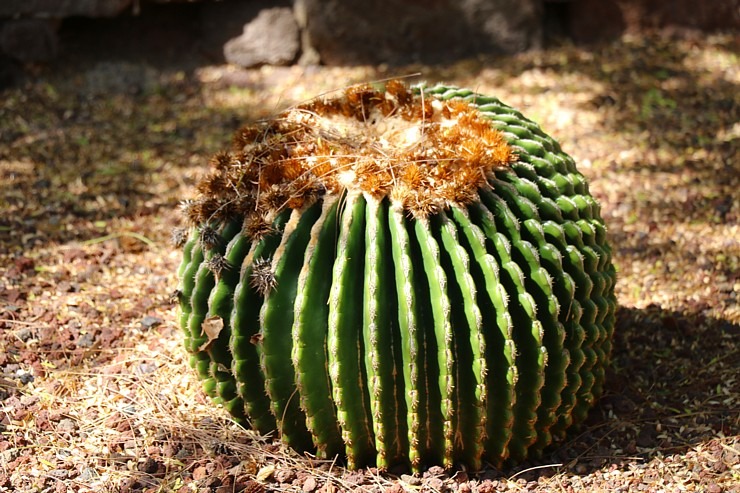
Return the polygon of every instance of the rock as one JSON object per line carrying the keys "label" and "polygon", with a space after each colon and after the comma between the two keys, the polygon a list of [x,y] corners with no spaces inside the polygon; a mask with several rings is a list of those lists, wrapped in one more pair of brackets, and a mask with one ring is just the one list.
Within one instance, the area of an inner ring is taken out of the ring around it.
{"label": "rock", "polygon": [[94,342],[94,335],[90,332],[85,332],[85,333],[80,335],[80,336],[77,340],[77,346],[81,348],[89,348],[93,346]]}
{"label": "rock", "polygon": [[34,376],[30,373],[23,370],[19,370],[17,374],[18,379],[21,384],[25,385],[34,381]]}
{"label": "rock", "polygon": [[415,0],[298,0],[296,11],[305,21],[306,38],[311,47],[317,51],[323,63],[330,65],[345,65],[422,62],[431,63],[474,56],[479,53],[513,53],[541,45],[542,31],[542,8],[540,0],[437,0],[426,2]]}
{"label": "rock", "polygon": [[321,61],[320,53],[312,46],[308,27],[308,13],[306,10],[306,2],[302,0],[295,0],[294,5],[294,15],[300,31],[300,41],[302,52],[298,64],[303,66],[318,65]]}
{"label": "rock", "polygon": [[[201,37],[199,41],[200,49],[212,60],[217,63],[222,63],[226,61],[224,54],[224,45],[230,40],[243,35],[245,24],[256,18],[260,11],[265,8],[275,7],[277,2],[271,2],[267,0],[258,0],[246,2],[232,1],[206,2],[201,4],[200,19],[200,27]],[[276,6],[288,7],[288,3]]]}
{"label": "rock", "polygon": [[5,22],[0,28],[0,51],[12,58],[24,62],[43,62],[54,58],[58,51],[58,42],[56,34],[58,23],[47,19],[32,19],[16,19]]}
{"label": "rock", "polygon": [[143,463],[138,463],[138,470],[147,474],[153,474],[157,472],[159,468],[159,462],[152,457],[148,457]]}
{"label": "rock", "polygon": [[720,30],[737,30],[740,26],[740,14],[738,13],[736,0],[718,0],[710,2],[698,2],[694,0],[674,0],[670,2],[659,0],[604,0],[597,2],[589,0],[572,0],[570,8],[570,35],[576,42],[588,42],[615,39],[625,32],[637,32],[648,29],[662,28],[685,29],[693,29],[705,31]]}
{"label": "rock", "polygon": [[58,433],[74,433],[77,428],[77,423],[73,420],[69,418],[64,418],[59,421],[57,428]]}
{"label": "rock", "polygon": [[36,16],[50,18],[60,18],[74,16],[99,17],[112,17],[117,15],[132,4],[132,0],[68,0],[64,1],[56,0],[1,0],[0,5],[0,17],[31,16]]}
{"label": "rock", "polygon": [[316,479],[310,476],[308,477],[307,477],[302,487],[302,491],[306,492],[307,493],[313,492],[317,487],[317,483]]}
{"label": "rock", "polygon": [[150,329],[162,324],[162,319],[154,316],[146,315],[140,322],[142,329]]}
{"label": "rock", "polygon": [[23,342],[27,342],[34,337],[34,333],[32,329],[28,327],[21,327],[16,333],[16,337]]}
{"label": "rock", "polygon": [[87,482],[92,481],[98,478],[99,476],[98,472],[92,467],[85,467],[80,474],[76,479],[77,481],[82,482]]}
{"label": "rock", "polygon": [[282,483],[289,483],[295,479],[295,473],[292,469],[288,468],[280,468],[275,471],[273,475],[277,482]]}
{"label": "rock", "polygon": [[417,486],[421,485],[421,478],[418,477],[413,475],[406,474],[402,474],[401,476],[401,480],[406,483],[412,486]]}
{"label": "rock", "polygon": [[292,9],[285,7],[263,8],[256,17],[244,26],[243,34],[228,41],[224,47],[224,55],[228,62],[245,67],[252,67],[265,64],[276,65],[287,65],[296,60],[300,52],[300,38],[298,26],[294,17]]}

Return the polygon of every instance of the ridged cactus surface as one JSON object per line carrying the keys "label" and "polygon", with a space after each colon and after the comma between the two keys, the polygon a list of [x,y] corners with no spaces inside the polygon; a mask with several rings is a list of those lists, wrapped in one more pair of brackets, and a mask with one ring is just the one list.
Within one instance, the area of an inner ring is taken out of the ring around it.
{"label": "ridged cactus surface", "polygon": [[263,433],[276,432],[288,446],[324,457],[343,456],[350,467],[408,465],[416,470],[435,464],[447,466],[462,462],[477,470],[484,459],[498,464],[533,457],[583,419],[602,390],[614,323],[614,270],[599,207],[570,157],[534,123],[494,98],[444,86],[411,89],[393,80],[380,89],[363,86],[292,108],[272,120],[245,127],[236,134],[233,151],[213,157],[211,174],[199,184],[197,197],[183,206],[191,227],[176,234],[183,250],[178,293],[186,348],[207,394],[227,409],[236,420]]}

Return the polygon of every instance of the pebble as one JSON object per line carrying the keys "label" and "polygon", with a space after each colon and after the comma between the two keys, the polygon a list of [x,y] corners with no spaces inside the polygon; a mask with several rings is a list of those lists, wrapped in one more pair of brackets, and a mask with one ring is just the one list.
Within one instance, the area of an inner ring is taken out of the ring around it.
{"label": "pebble", "polygon": [[33,332],[30,328],[26,327],[23,327],[17,331],[15,335],[23,342],[28,342],[33,336]]}
{"label": "pebble", "polygon": [[421,484],[421,479],[415,476],[406,474],[402,474],[404,475],[401,475],[401,480],[412,486],[417,486]]}
{"label": "pebble", "polygon": [[278,469],[273,475],[276,480],[280,483],[289,483],[295,479],[295,473],[290,469]]}
{"label": "pebble", "polygon": [[152,316],[147,315],[142,319],[140,323],[143,329],[150,329],[156,327],[162,323],[162,319]]}
{"label": "pebble", "polygon": [[309,476],[305,481],[302,487],[302,490],[307,493],[314,491],[317,487],[317,483],[315,478]]}
{"label": "pebble", "polygon": [[138,469],[142,472],[149,474],[153,474],[157,472],[159,467],[159,463],[154,459],[152,457],[148,457],[143,463],[139,465]]}
{"label": "pebble", "polygon": [[80,482],[83,483],[94,480],[99,476],[97,472],[94,468],[88,467],[83,469],[80,475],[75,479]]}
{"label": "pebble", "polygon": [[30,395],[22,395],[20,398],[20,404],[25,407],[33,406],[33,405],[37,403],[40,399],[38,396]]}
{"label": "pebble", "polygon": [[69,418],[62,418],[57,425],[57,432],[67,432],[72,433],[76,431],[77,425],[75,421]]}
{"label": "pebble", "polygon": [[24,385],[34,381],[34,377],[31,373],[21,370],[19,370],[18,375],[18,379],[20,383]]}
{"label": "pebble", "polygon": [[147,374],[155,372],[157,370],[157,366],[155,364],[146,362],[147,363],[141,363],[136,367],[137,371],[141,374]]}
{"label": "pebble", "polygon": [[712,483],[708,485],[707,484],[706,492],[709,493],[720,493],[722,492],[722,488],[718,485],[716,483]]}
{"label": "pebble", "polygon": [[427,480],[426,486],[432,490],[433,491],[442,491],[446,488],[445,487],[443,480],[438,477],[432,477]]}
{"label": "pebble", "polygon": [[65,469],[54,469],[47,472],[48,475],[56,479],[66,479],[68,475],[68,471]]}
{"label": "pebble", "polygon": [[94,342],[94,337],[92,333],[87,332],[79,336],[76,342],[77,346],[83,348],[88,348],[93,346]]}

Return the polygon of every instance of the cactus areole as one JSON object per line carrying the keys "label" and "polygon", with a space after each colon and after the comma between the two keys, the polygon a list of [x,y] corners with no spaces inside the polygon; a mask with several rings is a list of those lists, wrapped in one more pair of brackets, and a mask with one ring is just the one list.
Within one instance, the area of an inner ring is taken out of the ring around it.
{"label": "cactus areole", "polygon": [[342,457],[349,467],[406,465],[417,471],[431,465],[480,467],[484,460],[498,465],[536,457],[571,426],[582,421],[602,391],[614,324],[615,274],[599,208],[572,159],[534,123],[496,99],[454,87],[410,87],[394,80],[381,87],[359,86],[291,108],[274,118],[238,130],[232,151],[215,155],[194,199],[182,204],[189,226],[173,235],[183,251],[178,294],[186,349],[206,393],[243,424],[265,434],[273,433],[294,449],[327,458]]}

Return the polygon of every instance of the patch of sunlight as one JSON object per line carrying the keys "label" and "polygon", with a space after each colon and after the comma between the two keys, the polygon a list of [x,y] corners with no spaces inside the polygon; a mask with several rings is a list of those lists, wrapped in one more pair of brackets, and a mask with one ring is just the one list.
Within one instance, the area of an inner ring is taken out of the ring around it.
{"label": "patch of sunlight", "polygon": [[740,59],[737,53],[725,47],[730,45],[730,39],[723,36],[711,37],[709,42],[714,41],[714,45],[696,47],[691,50],[684,63],[691,70],[713,74],[721,73],[724,79],[735,84],[740,84]]}

